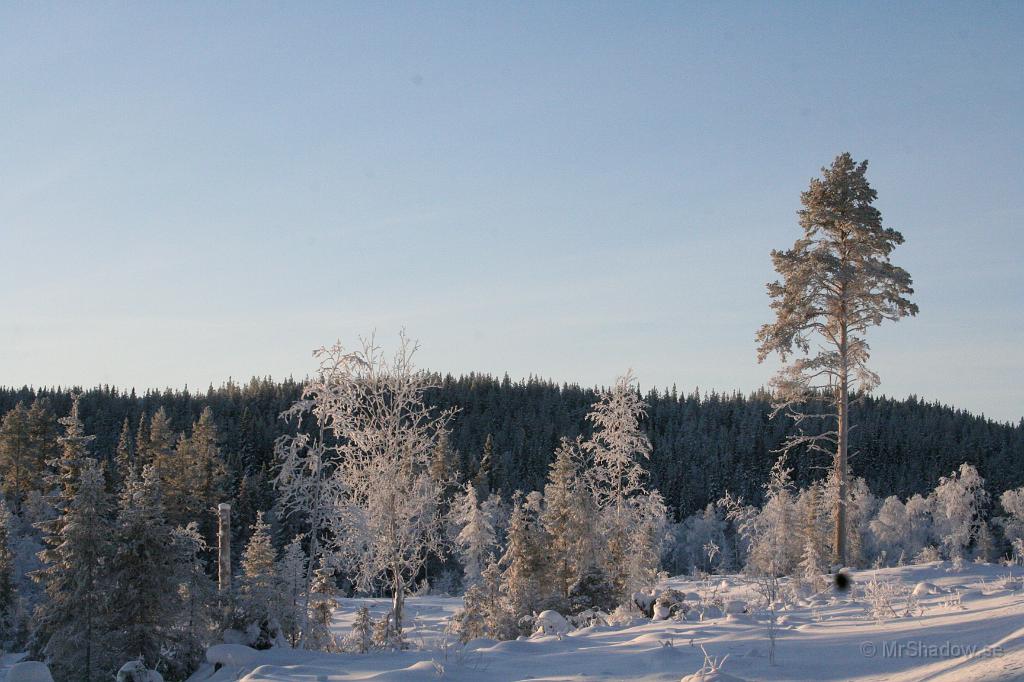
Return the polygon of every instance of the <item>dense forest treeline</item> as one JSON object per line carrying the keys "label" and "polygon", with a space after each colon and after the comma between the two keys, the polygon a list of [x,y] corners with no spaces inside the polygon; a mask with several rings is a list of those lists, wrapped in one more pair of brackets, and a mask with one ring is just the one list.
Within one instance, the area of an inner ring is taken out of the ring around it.
{"label": "dense forest treeline", "polygon": [[[783,415],[771,416],[770,396],[761,390],[750,394],[680,393],[674,389],[644,394],[649,409],[643,424],[654,447],[649,467],[652,487],[661,491],[670,510],[680,519],[729,492],[758,503],[775,454],[793,423]],[[964,461],[977,466],[992,493],[1024,485],[1024,421],[1016,425],[1000,423],[913,397],[904,400],[867,396],[853,405],[852,468],[880,496],[926,493]],[[586,413],[596,397],[596,390],[534,378],[518,381],[476,373],[458,377],[444,376],[428,398],[436,407],[458,407],[449,442],[464,479],[475,475],[489,436],[492,443],[492,486],[503,493],[541,489],[560,438],[587,434]],[[246,503],[264,507],[270,500],[269,478],[275,439],[291,428],[278,416],[296,401],[302,389],[301,382],[254,378],[245,385],[231,382],[203,393],[165,390],[139,394],[105,386],[81,391],[81,415],[87,433],[95,435],[92,451],[98,459],[112,461],[126,417],[133,433],[162,406],[174,430],[186,434],[206,406],[212,409],[233,493],[259,497]],[[68,414],[75,388],[0,388],[0,414],[43,397],[54,415]],[[825,475],[829,460],[819,453],[795,452],[791,459],[795,481],[801,485]]]}

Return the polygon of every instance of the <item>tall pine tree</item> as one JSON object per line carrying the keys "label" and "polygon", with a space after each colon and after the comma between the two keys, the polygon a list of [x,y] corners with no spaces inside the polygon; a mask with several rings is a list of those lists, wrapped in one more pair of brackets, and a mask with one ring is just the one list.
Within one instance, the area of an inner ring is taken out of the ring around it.
{"label": "tall pine tree", "polygon": [[[772,251],[773,264],[782,279],[767,284],[775,321],[762,326],[757,334],[759,362],[776,352],[784,362],[793,358],[773,380],[778,410],[788,410],[802,431],[788,441],[788,446],[805,446],[832,453],[840,487],[835,512],[834,549],[837,563],[847,563],[847,502],[850,399],[854,392],[869,392],[879,384],[879,377],[868,369],[869,347],[865,336],[870,327],[917,313],[918,307],[907,298],[913,293],[911,275],[890,261],[891,252],[905,240],[897,230],[883,227],[881,213],[872,205],[878,195],[866,179],[867,161],[855,162],[849,153],[842,153],[801,196],[800,226],[804,232],[789,251]],[[824,417],[828,425],[823,432],[807,433],[802,429],[811,417]],[[805,405],[820,398],[826,402],[821,408]]]}

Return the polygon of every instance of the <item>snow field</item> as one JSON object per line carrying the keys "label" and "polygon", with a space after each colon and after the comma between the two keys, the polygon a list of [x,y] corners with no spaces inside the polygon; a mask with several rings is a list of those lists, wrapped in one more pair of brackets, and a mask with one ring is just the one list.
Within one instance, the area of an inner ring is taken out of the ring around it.
{"label": "snow field", "polygon": [[[777,611],[779,625],[774,666],[768,663],[767,613],[754,583],[740,576],[714,577],[721,597],[734,613],[699,621],[694,616],[656,621],[638,616],[625,625],[602,625],[571,631],[565,636],[543,635],[512,641],[475,640],[464,646],[444,631],[448,618],[461,608],[461,598],[429,596],[408,598],[406,637],[412,648],[406,651],[357,654],[330,654],[280,649],[256,652],[243,648],[233,652],[217,672],[210,663],[193,676],[190,682],[329,682],[353,680],[680,680],[702,669],[706,655],[724,662],[719,673],[705,675],[705,680],[823,681],[1024,680],[1024,593],[1019,577],[1024,570],[989,564],[968,564],[958,573],[946,561],[923,565],[851,572],[853,589],[785,599]],[[872,581],[899,586],[891,608],[902,613],[908,597],[924,582],[914,605],[920,615],[874,618],[864,589]],[[337,634],[347,634],[357,608],[366,604],[375,619],[389,610],[390,599],[343,599],[332,624]],[[669,579],[661,586],[692,595],[706,588],[703,582],[681,577]],[[747,612],[738,609],[738,601],[748,604]]]}

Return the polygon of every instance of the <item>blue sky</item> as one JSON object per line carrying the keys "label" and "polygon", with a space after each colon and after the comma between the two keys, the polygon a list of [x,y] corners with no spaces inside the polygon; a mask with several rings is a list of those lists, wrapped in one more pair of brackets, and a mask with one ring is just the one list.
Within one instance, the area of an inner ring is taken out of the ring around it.
{"label": "blue sky", "polygon": [[602,384],[632,366],[644,385],[750,390],[766,383],[776,366],[756,364],[754,333],[770,317],[764,283],[773,277],[768,252],[794,242],[800,191],[841,150],[866,159],[885,220],[908,239],[893,258],[914,275],[921,315],[873,333],[874,365],[889,395],[914,394],[1013,422],[1024,416],[1024,241],[1020,236],[1024,207],[1024,6],[1019,3],[185,3],[3,3],[0,16],[0,384],[65,384],[203,388],[231,377],[306,375],[312,347],[374,330],[389,344],[402,326],[422,341],[421,364],[453,373],[475,370]]}

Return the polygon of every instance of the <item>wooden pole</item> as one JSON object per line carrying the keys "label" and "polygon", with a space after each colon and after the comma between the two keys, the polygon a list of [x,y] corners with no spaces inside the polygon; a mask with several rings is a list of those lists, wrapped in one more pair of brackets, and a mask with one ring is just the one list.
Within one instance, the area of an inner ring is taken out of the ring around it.
{"label": "wooden pole", "polygon": [[231,528],[230,520],[231,504],[221,502],[218,506],[218,587],[222,597],[230,594],[232,581],[231,570]]}

